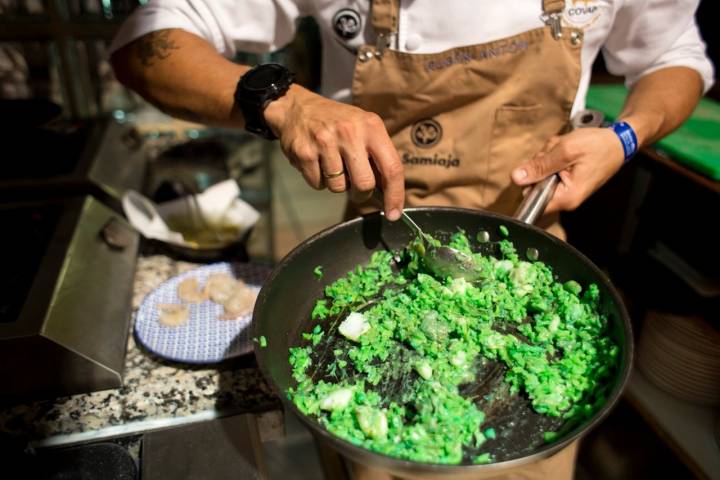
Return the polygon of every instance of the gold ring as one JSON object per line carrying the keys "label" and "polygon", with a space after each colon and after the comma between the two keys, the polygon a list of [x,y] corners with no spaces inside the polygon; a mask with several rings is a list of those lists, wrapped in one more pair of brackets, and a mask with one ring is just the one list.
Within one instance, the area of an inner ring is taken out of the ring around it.
{"label": "gold ring", "polygon": [[330,173],[323,173],[324,178],[329,179],[331,179],[339,177],[345,174],[345,170],[343,169],[341,170],[336,172]]}

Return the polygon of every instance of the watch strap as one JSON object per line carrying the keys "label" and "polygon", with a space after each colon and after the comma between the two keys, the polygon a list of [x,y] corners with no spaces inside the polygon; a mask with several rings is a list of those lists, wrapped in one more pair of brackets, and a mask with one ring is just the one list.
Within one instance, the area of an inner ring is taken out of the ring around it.
{"label": "watch strap", "polygon": [[274,140],[278,138],[269,127],[264,117],[264,110],[270,100],[264,102],[260,105],[254,102],[249,102],[241,98],[237,100],[243,115],[245,122],[245,126],[246,130],[269,140]]}

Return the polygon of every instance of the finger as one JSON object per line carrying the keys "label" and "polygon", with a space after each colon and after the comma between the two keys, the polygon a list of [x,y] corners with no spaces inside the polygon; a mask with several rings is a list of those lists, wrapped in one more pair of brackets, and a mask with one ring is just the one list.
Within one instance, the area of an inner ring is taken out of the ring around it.
{"label": "finger", "polygon": [[541,152],[528,162],[516,168],[511,175],[512,179],[516,184],[521,186],[539,182],[545,178],[566,168],[570,164],[570,160],[566,155],[564,150],[559,143],[553,149],[546,153]]}
{"label": "finger", "polygon": [[394,221],[400,218],[401,213],[404,206],[405,191],[404,186],[404,169],[402,163],[395,147],[386,132],[383,125],[383,134],[372,137],[368,144],[368,151],[375,166],[379,172],[381,177],[383,191],[385,214],[388,220]]}
{"label": "finger", "polygon": [[[553,136],[545,143],[541,150],[534,155],[532,160],[536,160],[539,157],[547,153],[554,148],[558,144],[560,140],[560,136]],[[531,185],[526,185],[522,190],[522,196],[525,197],[529,192],[531,188]]]}
{"label": "finger", "polygon": [[338,193],[345,192],[349,186],[349,180],[341,157],[338,151],[336,152],[329,157],[326,155],[320,155],[320,164],[323,177],[324,183],[331,192]]}
{"label": "finger", "polygon": [[296,155],[296,163],[306,182],[313,188],[317,190],[321,190],[326,187],[321,172],[318,155],[314,150],[309,150]]}
{"label": "finger", "polygon": [[369,160],[367,152],[362,143],[358,141],[353,141],[340,146],[340,153],[347,170],[350,183],[350,188],[362,194],[373,191],[376,185],[376,179]]}
{"label": "finger", "polygon": [[320,171],[319,163],[316,161],[311,163],[307,163],[303,162],[300,169],[303,176],[307,184],[313,188],[313,189],[320,190],[324,189],[326,185]]}
{"label": "finger", "polygon": [[561,138],[560,136],[553,136],[547,141],[539,153],[541,152],[543,153],[547,153],[551,150],[555,148],[559,143]]}
{"label": "finger", "polygon": [[290,146],[282,145],[282,150],[285,156],[292,167],[300,171],[299,160],[297,156]]}
{"label": "finger", "polygon": [[[349,197],[349,201],[354,204],[358,205],[362,205],[370,202],[373,196],[373,191],[363,192],[354,189],[350,183],[349,192],[350,192]],[[372,202],[370,206],[375,207],[375,202]]]}
{"label": "finger", "polygon": [[342,158],[335,142],[333,141],[321,146],[319,160],[321,170],[325,183],[330,191],[337,193],[344,192],[348,187],[348,182]]}
{"label": "finger", "polygon": [[352,198],[358,198],[357,192],[363,193],[372,191],[375,187],[375,177],[370,167],[363,139],[362,132],[363,125],[358,116],[334,123],[334,138],[341,158],[346,170],[350,189],[352,190]]}
{"label": "finger", "polygon": [[544,213],[553,213],[572,209],[571,205],[576,194],[577,186],[573,183],[572,173],[565,171],[560,171],[559,176],[561,181],[557,185],[554,195],[546,207]]}
{"label": "finger", "polygon": [[555,192],[552,198],[544,210],[544,214],[548,214],[557,212],[563,210],[562,205],[564,201],[564,197],[567,195],[567,191],[568,187],[561,183],[557,187]]}

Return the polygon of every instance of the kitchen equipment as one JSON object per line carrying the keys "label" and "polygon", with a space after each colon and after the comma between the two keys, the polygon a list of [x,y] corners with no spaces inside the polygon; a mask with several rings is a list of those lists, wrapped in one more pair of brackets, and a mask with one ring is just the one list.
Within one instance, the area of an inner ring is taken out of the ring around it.
{"label": "kitchen equipment", "polygon": [[3,267],[0,279],[0,396],[5,400],[49,397],[103,389],[120,387],[126,349],[131,306],[131,295],[139,237],[121,217],[91,196],[5,204],[0,206],[0,222],[3,226],[3,234],[0,238],[0,254]]}
{"label": "kitchen equipment", "polygon": [[76,445],[64,448],[44,450],[36,453],[35,465],[39,472],[31,477],[40,480],[56,480],[62,478],[74,478],[86,480],[104,480],[110,478],[114,480],[138,480],[138,469],[133,459],[126,449],[114,443],[106,442],[87,445]]}
{"label": "kitchen equipment", "polygon": [[[601,306],[609,321],[609,333],[620,348],[619,366],[608,386],[607,401],[593,416],[577,424],[566,424],[535,413],[525,398],[518,396],[500,399],[498,409],[487,414],[485,424],[511,433],[487,446],[490,454],[500,461],[486,465],[435,465],[397,459],[361,448],[332,435],[313,419],[305,416],[290,402],[285,402],[319,437],[347,457],[362,464],[386,470],[401,477],[464,478],[480,479],[507,473],[533,462],[550,456],[580,437],[600,422],[617,402],[628,380],[631,369],[633,347],[630,320],[621,299],[606,276],[589,260],[574,248],[532,225],[544,210],[559,182],[558,175],[553,175],[533,186],[516,213],[517,220],[501,215],[459,208],[437,207],[408,209],[421,231],[432,231],[434,236],[444,241],[459,228],[490,240],[490,232],[496,232],[503,226],[519,251],[531,260],[542,260],[551,266],[560,281],[577,280],[581,285],[598,284],[601,296]],[[368,260],[373,252],[380,249],[398,250],[406,246],[411,239],[406,228],[386,221],[380,214],[376,213],[331,227],[302,243],[277,266],[261,291],[254,312],[254,337],[266,336],[268,347],[255,349],[258,365],[282,399],[287,389],[295,385],[288,360],[288,347],[302,344],[301,334],[310,330],[310,314],[316,299],[323,297],[323,287]],[[478,378],[472,388],[476,399],[492,393],[505,368],[500,364],[485,378]],[[599,126],[604,118],[600,113],[587,111],[574,116],[573,127]],[[483,241],[474,248],[487,254],[497,254],[494,243]],[[307,282],[317,265],[324,266],[322,282]],[[562,431],[553,443],[543,442],[543,431]],[[297,288],[297,282],[303,282],[304,288]]]}
{"label": "kitchen equipment", "polygon": [[649,311],[645,318],[638,346],[638,366],[650,381],[662,389],[679,398],[694,403],[706,405],[720,405],[720,332],[703,318],[698,316],[678,315],[656,311]]}
{"label": "kitchen equipment", "polygon": [[176,428],[163,429],[145,434],[143,440],[141,478],[145,480],[186,479],[221,480],[232,478],[247,480],[265,480],[269,478],[263,451],[261,436],[255,417],[251,414],[243,414],[202,422],[198,422]]}
{"label": "kitchen equipment", "polygon": [[[581,436],[603,419],[618,400],[629,376],[632,357],[632,335],[629,319],[620,297],[604,274],[577,250],[538,228],[505,216],[459,208],[408,208],[409,213],[422,228],[444,239],[459,228],[473,234],[479,231],[497,232],[501,224],[505,226],[518,252],[536,251],[539,259],[551,265],[560,281],[574,279],[582,285],[597,284],[601,295],[601,305],[609,320],[609,333],[620,347],[619,366],[608,386],[607,401],[592,417],[577,425],[572,425],[552,443],[547,444],[542,441],[542,432],[554,428],[546,423],[546,417],[535,414],[521,396],[509,400],[506,405],[487,419],[499,431],[507,430],[513,432],[497,444],[498,450],[489,452],[502,458],[501,462],[488,465],[449,466],[424,464],[396,459],[366,450],[333,436],[314,420],[301,414],[291,402],[286,403],[320,438],[349,458],[364,464],[389,471],[398,476],[423,476],[463,478],[475,478],[502,473],[551,455]],[[359,264],[367,262],[374,251],[382,249],[402,249],[412,237],[404,226],[389,222],[378,214],[372,214],[327,229],[304,242],[288,255],[275,269],[261,291],[254,312],[254,336],[266,336],[268,347],[255,349],[259,366],[280,397],[284,399],[287,388],[295,385],[288,360],[288,347],[302,344],[301,333],[311,330],[310,313],[316,300],[322,297],[324,286],[345,274]],[[321,282],[313,281],[313,269],[322,264],[324,274]],[[494,252],[493,242],[474,246],[490,255]],[[487,393],[481,390],[476,394],[480,397]],[[512,429],[509,422],[516,422]]]}
{"label": "kitchen equipment", "polygon": [[[269,267],[263,265],[246,263],[217,263],[198,268],[173,277],[145,297],[137,312],[135,322],[135,334],[140,343],[153,353],[167,359],[180,362],[198,364],[215,363],[251,352],[253,343],[250,328],[252,315],[249,313],[233,320],[220,320],[224,312],[223,306],[209,300],[195,304],[186,304],[178,296],[178,284],[188,278],[195,278],[202,288],[210,275],[224,273],[243,281],[257,293],[270,271]],[[159,304],[184,304],[189,307],[189,318],[186,324],[175,327],[167,327],[159,323]]]}
{"label": "kitchen equipment", "polygon": [[[220,418],[186,422],[171,426],[127,433],[109,438],[102,436],[78,443],[42,446],[33,441],[29,447],[27,441],[19,437],[0,436],[0,459],[3,463],[3,478],[10,480],[22,479],[33,480],[150,480],[185,479],[224,480],[228,478],[274,480],[287,478],[287,468],[292,468],[298,479],[338,478],[323,477],[320,463],[310,434],[304,431],[304,435],[276,438],[282,434],[282,416],[276,413],[240,414],[232,411]],[[269,436],[269,426],[262,420],[270,416],[280,423]],[[184,412],[178,411],[177,416],[183,416]]]}
{"label": "kitchen equipment", "polygon": [[[16,118],[17,122],[1,122],[0,127],[0,140],[4,148],[3,167],[0,173],[0,202],[66,197],[86,194],[94,196],[119,212],[119,198],[126,189],[141,190],[145,176],[146,158],[142,140],[136,130],[130,124],[122,124],[111,118],[72,121],[54,118],[51,122],[53,110],[49,105],[32,100],[16,100],[12,101],[0,101],[0,119]],[[23,115],[16,114],[22,110]]]}
{"label": "kitchen equipment", "polygon": [[[399,219],[414,233],[416,238],[422,242],[423,254],[423,259],[425,266],[439,278],[445,278],[449,276],[454,278],[461,277],[469,281],[474,281],[477,277],[477,267],[474,261],[471,257],[456,249],[444,245],[436,246],[432,243],[432,237],[426,234],[412,219],[404,210]],[[376,189],[372,195],[380,208],[385,204],[380,190]]]}
{"label": "kitchen equipment", "polygon": [[29,99],[25,100],[0,100],[0,138],[5,152],[0,177],[0,220],[3,226],[0,247],[3,271],[0,281],[0,393],[3,399],[51,397],[121,386],[131,306],[130,299],[139,239],[120,216],[119,195],[127,188],[140,189],[144,181],[146,156],[142,140],[133,127],[110,118],[68,120],[59,116],[60,108],[48,101]]}
{"label": "kitchen equipment", "polygon": [[229,179],[214,185],[199,194],[189,195],[157,205],[141,194],[133,190],[126,191],[122,199],[123,211],[130,222],[145,238],[156,240],[188,256],[207,259],[241,246],[244,241],[259,218],[259,212],[239,197],[240,191],[236,181]]}
{"label": "kitchen equipment", "polygon": [[58,121],[62,113],[62,108],[57,104],[45,98],[28,98],[26,99],[4,99],[0,100],[0,128],[4,128],[21,126],[28,127],[38,127],[50,125],[53,122]]}

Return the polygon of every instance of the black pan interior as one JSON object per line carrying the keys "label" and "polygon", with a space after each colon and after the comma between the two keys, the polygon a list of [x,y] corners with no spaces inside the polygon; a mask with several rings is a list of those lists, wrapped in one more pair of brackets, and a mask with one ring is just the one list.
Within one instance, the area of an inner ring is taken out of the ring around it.
{"label": "black pan interior", "polygon": [[[578,425],[563,425],[563,421],[534,413],[525,395],[510,395],[503,383],[505,368],[502,364],[486,361],[478,371],[476,382],[462,387],[465,394],[477,398],[478,407],[487,414],[483,428],[494,427],[498,434],[496,440],[488,440],[478,452],[466,451],[468,457],[479,453],[490,452],[498,462],[520,458],[567,443],[605,414],[617,398],[628,374],[631,345],[629,320],[619,298],[607,279],[591,262],[571,247],[539,230],[506,217],[462,209],[427,208],[410,210],[410,214],[424,230],[444,239],[459,228],[465,230],[472,239],[480,229],[490,233],[492,242],[473,246],[487,254],[497,254],[496,241],[500,240],[499,227],[505,224],[521,258],[529,248],[537,248],[540,260],[551,265],[559,281],[574,279],[584,286],[595,282],[600,289],[604,312],[608,315],[611,335],[621,349],[620,363],[606,390],[608,400],[604,408],[593,417]],[[305,242],[283,260],[273,273],[259,296],[254,315],[255,336],[264,335],[268,341],[267,347],[255,350],[260,365],[282,397],[287,388],[295,385],[288,362],[288,347],[307,344],[300,335],[315,326],[309,319],[315,301],[321,297],[324,286],[339,278],[359,264],[366,263],[373,251],[381,249],[400,250],[411,240],[411,233],[401,224],[388,223],[380,215],[370,215],[332,228]],[[384,398],[398,398],[414,372],[397,369],[396,374],[381,381],[379,389]],[[328,334],[319,347],[320,352],[331,350],[346,340],[334,334],[338,319],[327,319],[322,325]],[[315,379],[325,376],[325,357],[321,354],[314,357]],[[563,434],[552,446],[544,441],[543,432],[562,429]],[[312,271],[319,265],[323,267],[323,279],[316,279]],[[312,419],[311,426],[325,430]],[[397,365],[403,365],[402,359],[397,359]]]}

